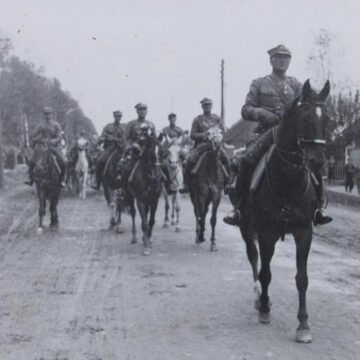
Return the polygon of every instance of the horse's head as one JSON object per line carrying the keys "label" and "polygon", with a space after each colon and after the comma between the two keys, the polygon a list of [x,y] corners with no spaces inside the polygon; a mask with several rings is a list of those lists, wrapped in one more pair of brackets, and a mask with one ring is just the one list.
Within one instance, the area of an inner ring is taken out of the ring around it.
{"label": "horse's head", "polygon": [[176,167],[181,161],[182,158],[184,158],[183,150],[179,140],[178,139],[174,139],[170,141],[170,142],[167,146],[167,158],[169,162],[170,166]]}
{"label": "horse's head", "polygon": [[209,147],[212,151],[216,153],[221,149],[223,142],[223,132],[220,128],[216,127],[212,127],[207,131],[206,136],[206,140]]}
{"label": "horse's head", "polygon": [[329,118],[327,108],[325,101],[330,91],[330,84],[328,80],[322,90],[318,93],[311,88],[310,82],[308,79],[303,86],[302,92],[302,96],[296,99],[292,104],[284,119],[293,129],[297,140],[295,145],[297,149],[303,153],[307,164],[311,170],[316,170],[321,168],[325,161],[325,144],[326,146],[325,134],[327,123]]}

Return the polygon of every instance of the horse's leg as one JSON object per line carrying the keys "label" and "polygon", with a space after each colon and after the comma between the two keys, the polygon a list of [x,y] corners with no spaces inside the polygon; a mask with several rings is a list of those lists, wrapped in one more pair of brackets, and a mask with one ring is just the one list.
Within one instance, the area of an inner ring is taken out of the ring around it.
{"label": "horse's leg", "polygon": [[306,308],[306,293],[308,285],[307,266],[307,262],[312,240],[312,229],[310,225],[308,228],[295,231],[294,236],[296,244],[296,260],[297,268],[296,281],[296,285],[298,290],[299,298],[299,307],[297,316],[299,321],[299,325],[296,331],[296,341],[298,342],[307,343],[312,342],[312,337],[310,329],[308,325],[308,316]]}
{"label": "horse's leg", "polygon": [[204,203],[206,200],[207,199],[201,199],[200,197],[196,197],[198,198],[198,218],[199,230],[198,234],[197,241],[198,244],[204,242],[205,240],[204,234],[205,230],[205,220],[207,209],[205,208],[209,207]]}
{"label": "horse's leg", "polygon": [[260,307],[261,283],[260,285],[258,270],[258,251],[254,240],[255,232],[251,220],[245,216],[241,216],[240,229],[243,240],[244,239],[246,246],[247,256],[252,268],[253,274],[255,299],[254,304],[257,311]]}
{"label": "horse's leg", "polygon": [[121,201],[121,196],[119,192],[120,191],[115,190],[115,203],[116,221],[117,225],[116,226],[116,230],[114,230],[118,233],[123,233],[124,231],[122,227],[122,221],[121,214],[122,206]]}
{"label": "horse's leg", "polygon": [[37,193],[38,191],[39,207],[39,220],[37,232],[37,235],[41,235],[43,232],[43,218],[45,214],[45,195],[44,190],[39,187],[38,186]]}
{"label": "horse's leg", "polygon": [[165,216],[164,221],[163,228],[168,228],[169,226],[169,217],[168,215],[170,206],[169,205],[169,197],[165,189],[165,188],[162,189],[165,203]]}
{"label": "horse's leg", "polygon": [[270,308],[268,292],[268,288],[271,281],[271,273],[270,264],[272,257],[274,253],[275,246],[278,236],[270,233],[271,232],[259,232],[259,240],[261,263],[261,269],[259,275],[259,279],[261,284],[262,290],[260,297],[259,320],[262,323],[270,323]]}
{"label": "horse's leg", "polygon": [[151,238],[152,234],[152,230],[155,223],[155,216],[157,208],[158,202],[158,200],[156,200],[152,205],[151,203],[150,209],[150,213],[148,227],[148,232],[149,244],[151,248],[152,243]]}
{"label": "horse's leg", "polygon": [[181,227],[179,222],[180,208],[180,203],[178,193],[177,191],[174,196],[175,196],[175,201],[176,219],[176,226],[175,231],[177,232],[181,232]]}
{"label": "horse's leg", "polygon": [[175,221],[175,209],[176,197],[176,193],[175,193],[171,195],[171,225],[175,225],[176,224]]}
{"label": "horse's leg", "polygon": [[211,240],[210,251],[213,251],[211,252],[217,251],[215,231],[217,219],[217,210],[220,202],[221,196],[221,190],[217,191],[217,189],[212,191],[216,192],[213,196],[212,203],[212,215],[210,220],[211,226],[211,235],[210,242]]}
{"label": "horse's leg", "polygon": [[139,210],[141,219],[141,224],[143,235],[142,239],[143,241],[143,255],[150,255],[150,247],[148,233],[148,224],[147,220],[148,210],[149,210],[147,205],[138,200],[137,201],[137,206]]}
{"label": "horse's leg", "polygon": [[110,230],[114,228],[117,224],[116,219],[116,203],[114,191],[109,187],[108,189],[108,193],[110,202],[109,201],[110,213],[110,223],[109,228]]}
{"label": "horse's leg", "polygon": [[57,227],[58,223],[57,206],[58,198],[58,194],[52,194],[50,200],[50,205],[51,221],[50,226],[53,227]]}
{"label": "horse's leg", "polygon": [[136,226],[135,221],[136,211],[134,201],[134,199],[131,199],[129,202],[131,218],[132,218],[132,237],[131,244],[135,244],[137,243],[136,232]]}

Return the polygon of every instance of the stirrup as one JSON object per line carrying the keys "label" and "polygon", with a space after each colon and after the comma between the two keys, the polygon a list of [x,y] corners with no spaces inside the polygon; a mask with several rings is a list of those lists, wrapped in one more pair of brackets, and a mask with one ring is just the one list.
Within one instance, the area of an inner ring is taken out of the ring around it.
{"label": "stirrup", "polygon": [[91,185],[90,187],[94,190],[99,191],[100,190],[100,186],[98,185]]}
{"label": "stirrup", "polygon": [[179,193],[184,194],[189,193],[188,187],[186,186],[184,187],[180,189],[179,188]]}
{"label": "stirrup", "polygon": [[315,226],[320,225],[324,225],[331,222],[333,219],[333,218],[327,215],[325,210],[322,208],[318,209],[317,208],[314,214],[314,218],[313,221]]}
{"label": "stirrup", "polygon": [[224,217],[223,220],[226,224],[234,226],[239,226],[240,224],[240,215],[238,210],[233,209],[231,213]]}
{"label": "stirrup", "polygon": [[33,184],[33,180],[28,180],[23,182],[25,183],[23,184],[30,186],[34,185]]}

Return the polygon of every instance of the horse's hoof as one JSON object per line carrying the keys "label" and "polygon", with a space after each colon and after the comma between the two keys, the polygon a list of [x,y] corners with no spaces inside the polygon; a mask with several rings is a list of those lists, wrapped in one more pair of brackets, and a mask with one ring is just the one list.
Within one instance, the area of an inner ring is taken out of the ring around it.
{"label": "horse's hoof", "polygon": [[254,287],[255,298],[254,305],[256,310],[259,310],[260,308],[260,302],[261,288],[261,284],[259,280],[257,280],[256,282],[255,280]]}
{"label": "horse's hoof", "polygon": [[303,343],[310,343],[314,340],[313,339],[310,329],[297,329],[296,332],[296,339],[295,337],[296,342]]}
{"label": "horse's hoof", "polygon": [[163,226],[164,230],[165,229],[169,228],[169,224],[168,223],[164,223]]}
{"label": "horse's hoof", "polygon": [[205,241],[205,238],[199,238],[197,237],[195,241],[196,244],[199,244]]}
{"label": "horse's hoof", "polygon": [[265,324],[269,324],[271,322],[270,313],[270,312],[265,313],[260,311],[259,312],[259,319],[260,323]]}
{"label": "horse's hoof", "polygon": [[175,232],[179,232],[177,233],[181,232],[181,228],[182,227],[178,226],[175,228]]}
{"label": "horse's hoof", "polygon": [[132,244],[136,244],[137,242],[137,238],[133,237],[135,238],[132,238],[131,243]]}
{"label": "horse's hoof", "polygon": [[121,234],[124,233],[124,230],[121,226],[117,226],[115,231],[117,231],[115,232]]}
{"label": "horse's hoof", "polygon": [[171,221],[171,225],[173,226],[177,224],[176,223],[175,221]]}
{"label": "horse's hoof", "polygon": [[218,251],[217,247],[215,243],[212,243],[210,246],[210,250],[211,252],[215,252]]}
{"label": "horse's hoof", "polygon": [[43,228],[39,227],[36,231],[36,234],[39,236],[43,234]]}
{"label": "horse's hoof", "polygon": [[150,248],[144,248],[143,251],[143,255],[145,256],[149,256],[151,253]]}

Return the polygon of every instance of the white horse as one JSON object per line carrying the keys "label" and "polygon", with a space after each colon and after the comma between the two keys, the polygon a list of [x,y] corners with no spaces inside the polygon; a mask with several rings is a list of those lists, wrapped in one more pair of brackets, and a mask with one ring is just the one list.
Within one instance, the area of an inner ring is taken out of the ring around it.
{"label": "white horse", "polygon": [[[167,166],[168,172],[170,179],[170,186],[171,194],[168,194],[164,186],[163,188],[163,192],[165,203],[165,217],[164,221],[163,228],[169,228],[169,209],[170,211],[169,197],[171,200],[171,225],[175,225],[175,231],[180,233],[181,229],[179,221],[180,209],[180,197],[178,193],[178,189],[182,186],[183,182],[182,161],[184,152],[182,148],[180,139],[172,140],[168,141],[168,145]],[[175,211],[176,213],[176,220],[175,217]]]}
{"label": "white horse", "polygon": [[88,142],[85,138],[81,137],[77,140],[78,158],[75,168],[76,177],[78,182],[78,189],[80,198],[85,199],[86,197],[86,188],[87,184],[88,170],[89,166],[86,154],[86,149]]}

